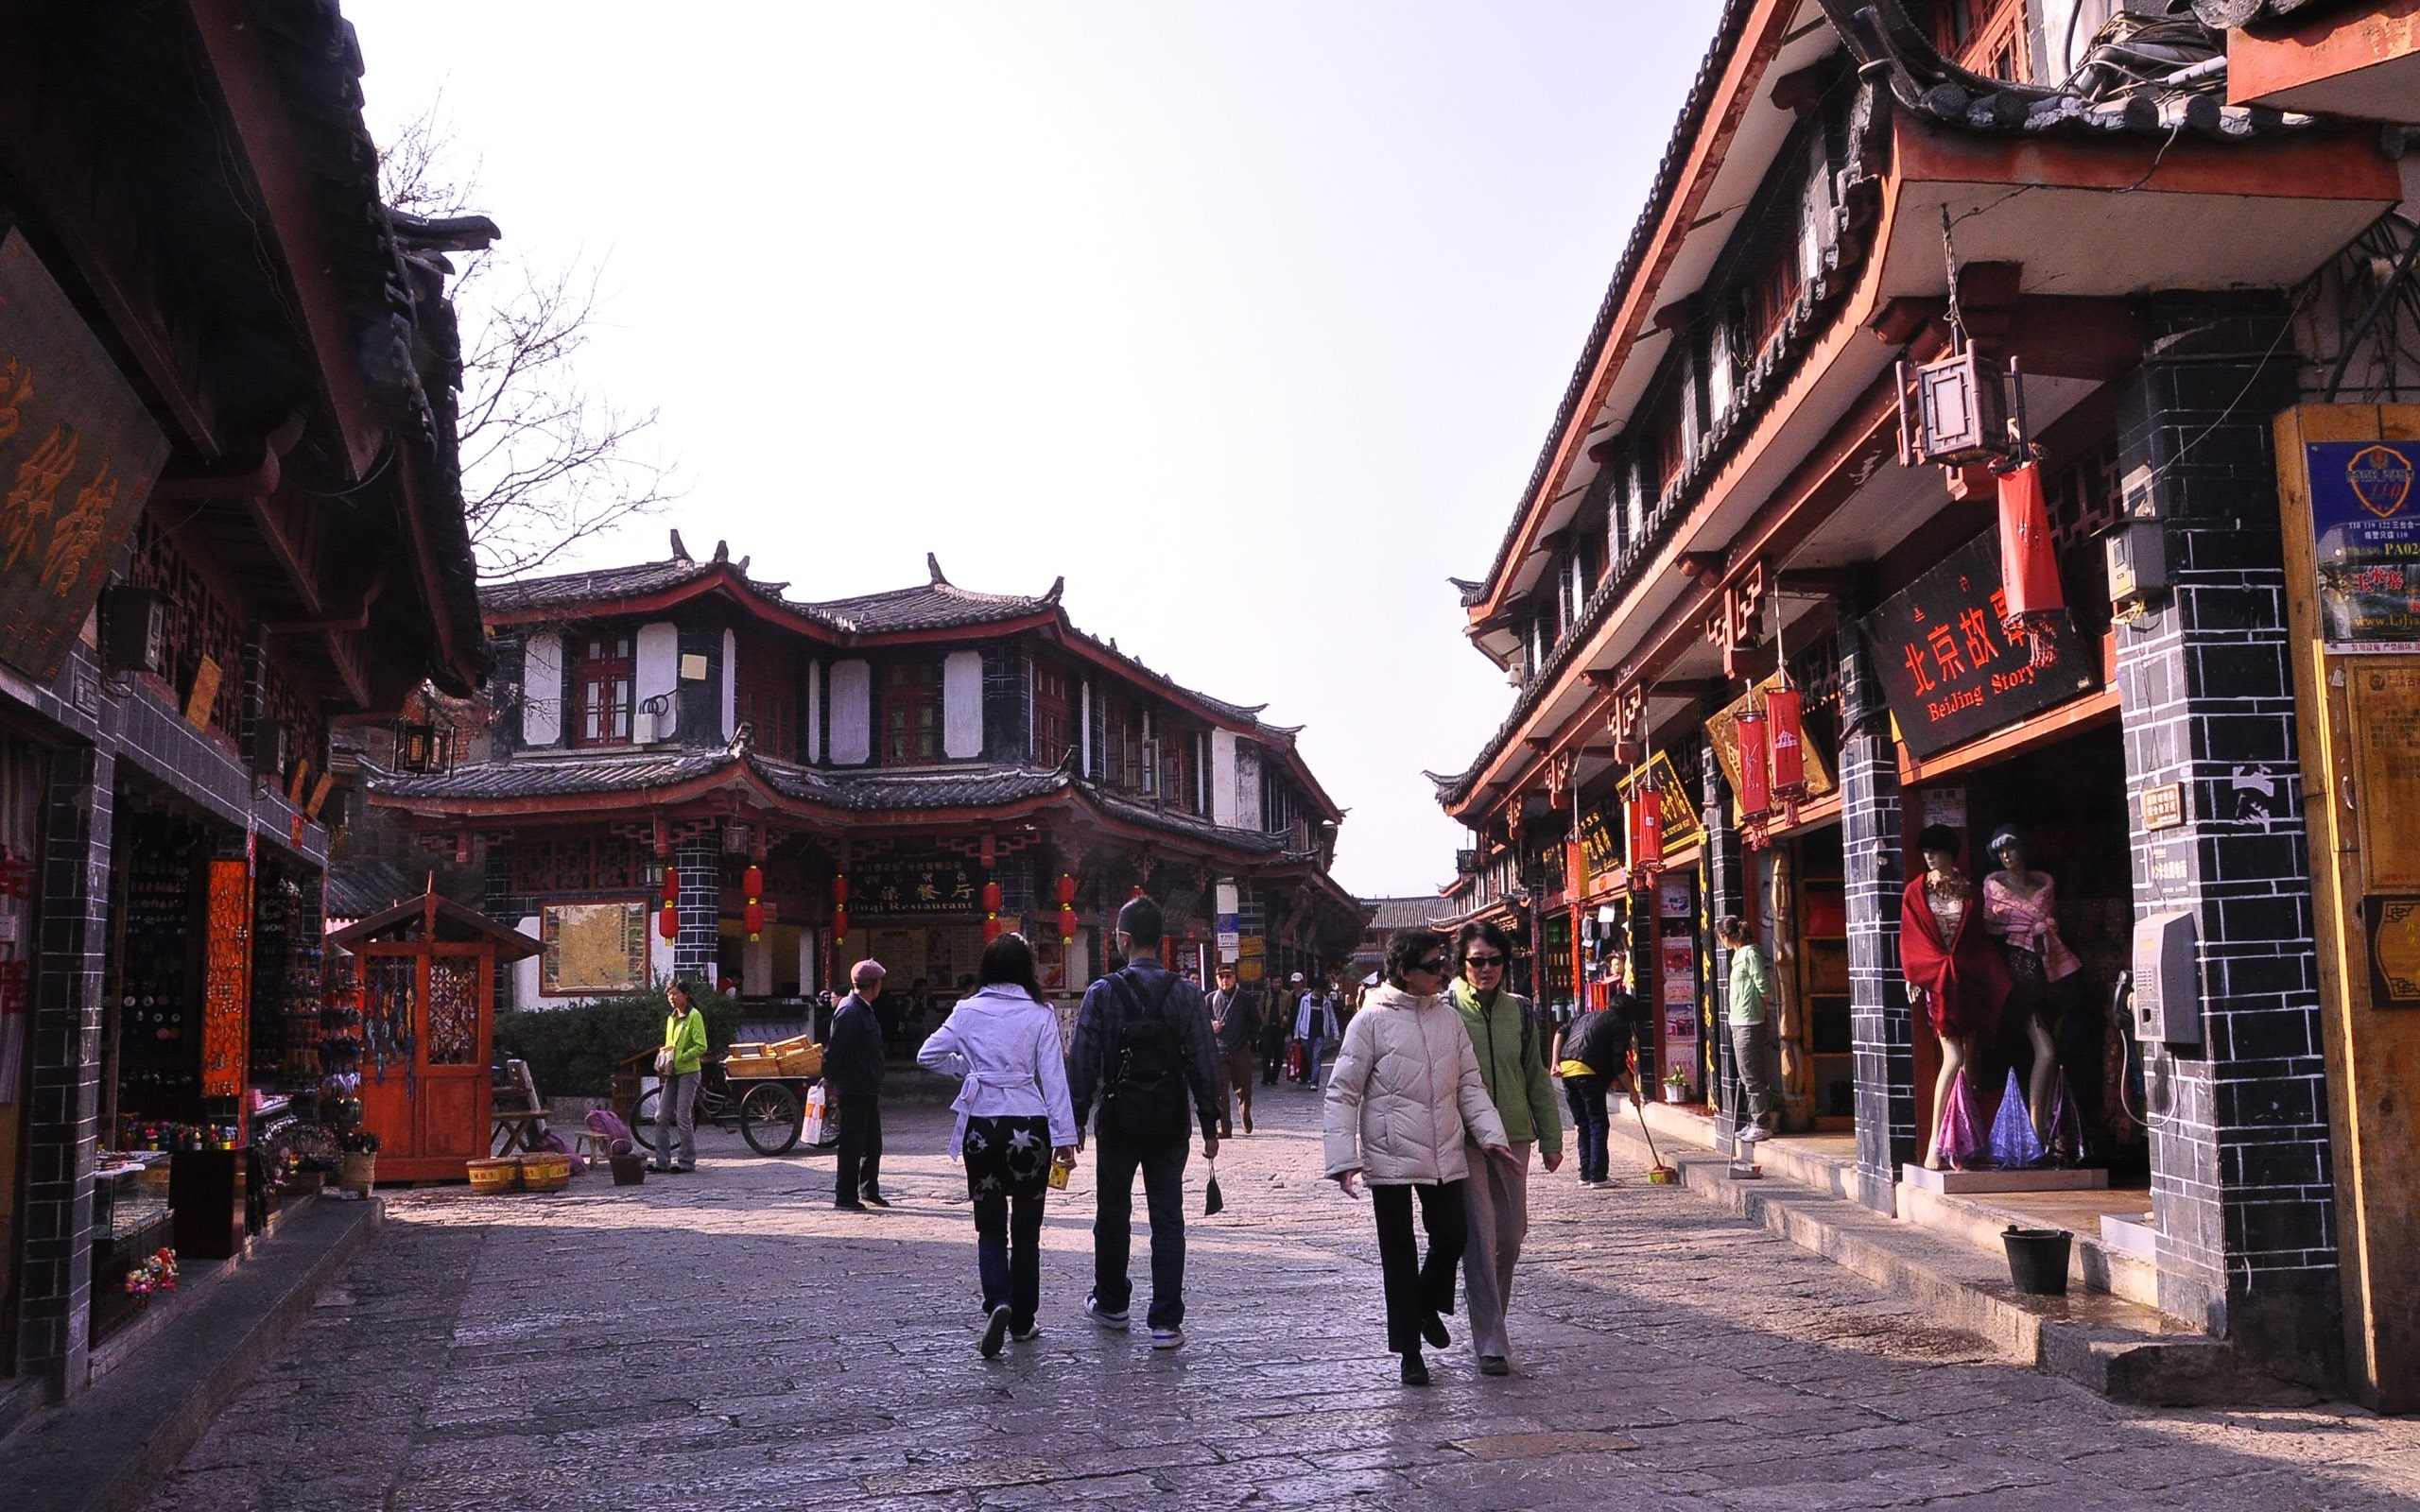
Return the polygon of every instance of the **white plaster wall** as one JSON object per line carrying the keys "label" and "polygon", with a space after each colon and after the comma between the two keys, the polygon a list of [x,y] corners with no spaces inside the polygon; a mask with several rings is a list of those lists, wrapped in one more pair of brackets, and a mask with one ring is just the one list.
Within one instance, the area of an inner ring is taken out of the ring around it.
{"label": "white plaster wall", "polygon": [[[671,622],[656,622],[641,626],[636,638],[634,674],[633,713],[650,697],[677,693],[679,662],[678,630]],[[672,697],[658,721],[654,736],[660,741],[678,733],[679,699]]]}
{"label": "white plaster wall", "polygon": [[772,943],[769,933],[752,941],[743,941],[742,978],[742,990],[745,995],[758,997],[770,995],[772,988]]}
{"label": "white plaster wall", "polygon": [[1210,793],[1213,823],[1225,827],[1235,827],[1237,822],[1236,750],[1237,738],[1234,731],[1214,729],[1210,734]]}
{"label": "white plaster wall", "polygon": [[952,760],[980,757],[983,747],[983,669],[981,653],[969,650],[950,653],[943,662],[943,754]]}
{"label": "white plaster wall", "polygon": [[648,925],[648,972],[652,981],[669,982],[673,977],[675,970],[674,941],[664,939],[655,912],[660,906],[660,901],[651,905]]}
{"label": "white plaster wall", "polygon": [[562,638],[559,632],[548,631],[532,634],[526,643],[523,679],[522,740],[526,747],[551,747],[560,743],[562,736]]}
{"label": "white plaster wall", "polygon": [[1235,821],[1237,827],[1254,830],[1262,829],[1264,822],[1261,807],[1261,754],[1257,746],[1250,741],[1238,741],[1234,789],[1236,809]]}
{"label": "white plaster wall", "polygon": [[821,762],[822,725],[821,714],[822,692],[822,665],[819,662],[808,662],[805,669],[805,733],[801,748],[802,760],[810,765]]}
{"label": "white plaster wall", "polygon": [[802,996],[811,999],[819,990],[818,967],[821,960],[823,931],[807,927],[801,930],[799,939],[798,975]]}
{"label": "white plaster wall", "polygon": [[830,675],[831,722],[831,762],[840,765],[864,765],[872,755],[872,714],[870,664],[863,660],[834,662]]}
{"label": "white plaster wall", "polygon": [[720,701],[722,737],[727,741],[736,735],[735,633],[727,627],[723,632],[721,650],[721,679]]}
{"label": "white plaster wall", "polygon": [[[510,978],[512,1000],[509,1006],[529,1010],[545,1005],[541,996],[541,956],[532,955],[512,963]],[[540,938],[543,922],[540,916],[523,917],[516,925],[519,932],[534,939]]]}

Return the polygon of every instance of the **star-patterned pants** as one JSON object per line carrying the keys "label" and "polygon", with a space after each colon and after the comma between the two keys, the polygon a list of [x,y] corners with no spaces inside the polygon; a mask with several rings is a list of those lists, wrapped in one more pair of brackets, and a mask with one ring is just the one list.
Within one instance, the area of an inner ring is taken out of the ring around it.
{"label": "star-patterned pants", "polygon": [[1051,1154],[1047,1119],[1040,1116],[970,1117],[962,1150],[978,1240],[978,1263],[984,1312],[1009,1305],[1012,1329],[1020,1332],[1032,1327],[1039,1304],[1039,1241]]}

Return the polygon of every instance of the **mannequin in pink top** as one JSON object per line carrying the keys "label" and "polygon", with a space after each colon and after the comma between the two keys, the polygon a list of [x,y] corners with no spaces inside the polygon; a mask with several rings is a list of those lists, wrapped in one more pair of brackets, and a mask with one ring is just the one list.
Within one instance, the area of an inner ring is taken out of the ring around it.
{"label": "mannequin in pink top", "polygon": [[2001,867],[1983,885],[1983,922],[1987,932],[2000,940],[2013,988],[2006,1007],[2019,1016],[2034,1055],[2027,1090],[2028,1107],[2038,1137],[2047,1143],[2052,1135],[2053,1096],[2057,1082],[2056,1048],[2048,1020],[2055,1014],[2056,985],[2082,969],[2080,961],[2060,938],[2055,910],[2054,881],[2048,873],[2030,869],[2026,840],[2017,829],[2003,826],[1994,833],[1987,850]]}

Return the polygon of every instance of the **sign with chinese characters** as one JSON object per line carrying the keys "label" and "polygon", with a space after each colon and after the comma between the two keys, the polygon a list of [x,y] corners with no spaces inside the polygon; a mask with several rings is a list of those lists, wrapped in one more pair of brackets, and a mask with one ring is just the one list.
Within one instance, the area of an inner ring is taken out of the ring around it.
{"label": "sign with chinese characters", "polygon": [[2354,763],[2351,789],[2361,845],[2360,862],[2365,891],[2380,894],[2420,892],[2420,658],[2405,657],[2355,663],[2345,670]]}
{"label": "sign with chinese characters", "polygon": [[[1694,785],[1683,782],[1668,752],[1658,750],[1649,761],[1646,773],[1660,788],[1661,846],[1666,856],[1701,840],[1703,831]],[[1625,796],[1634,791],[1640,780],[1634,776],[1619,784],[1619,792]]]}
{"label": "sign with chinese characters", "polygon": [[2311,512],[2323,635],[2327,651],[2338,653],[2408,652],[2420,644],[2420,495],[2415,495],[2415,464],[2420,464],[2420,442],[2371,440],[2310,442],[2304,449]]}
{"label": "sign with chinese characters", "polygon": [[2363,911],[2369,927],[2373,1003],[2382,1007],[2420,1007],[2420,897],[2372,897],[2364,900]]}
{"label": "sign with chinese characters", "polygon": [[1590,880],[1612,872],[1625,862],[1622,833],[1622,808],[1618,798],[1602,800],[1581,813],[1579,821],[1581,849],[1585,870]]}
{"label": "sign with chinese characters", "polygon": [[2058,622],[2048,664],[2036,668],[2028,639],[2006,633],[1997,531],[1980,534],[1861,622],[1889,705],[1910,752],[1922,760],[2093,690],[2100,681],[2096,658],[2086,656],[2070,619]]}
{"label": "sign with chinese characters", "polygon": [[2148,832],[2179,827],[2184,823],[2184,788],[2180,782],[2150,787],[2142,793],[2143,828]]}
{"label": "sign with chinese characters", "polygon": [[[1736,821],[1741,816],[1738,795],[1742,788],[1737,717],[1750,709],[1763,710],[1767,694],[1782,685],[1778,673],[1767,677],[1720,711],[1704,725],[1709,745],[1716,754],[1732,793],[1731,807]],[[1801,748],[1808,798],[1821,798],[1836,790],[1836,780],[1820,747],[1813,738],[1806,738]]]}
{"label": "sign with chinese characters", "polygon": [[870,916],[933,915],[960,915],[980,913],[978,869],[961,858],[942,855],[913,858],[885,858],[856,863],[850,871],[852,908]]}
{"label": "sign with chinese characters", "polygon": [[649,912],[646,900],[584,902],[552,902],[540,904],[541,930],[540,989],[543,995],[579,995],[643,990],[648,984]]}
{"label": "sign with chinese characters", "polygon": [[99,593],[111,555],[130,532],[167,456],[168,444],[141,401],[22,235],[12,229],[0,241],[0,659],[45,681],[57,676]]}
{"label": "sign with chinese characters", "polygon": [[251,938],[252,885],[250,862],[223,857],[209,862],[206,899],[208,929],[203,975],[201,1094],[206,1097],[236,1096],[243,1091],[247,1075],[251,997]]}

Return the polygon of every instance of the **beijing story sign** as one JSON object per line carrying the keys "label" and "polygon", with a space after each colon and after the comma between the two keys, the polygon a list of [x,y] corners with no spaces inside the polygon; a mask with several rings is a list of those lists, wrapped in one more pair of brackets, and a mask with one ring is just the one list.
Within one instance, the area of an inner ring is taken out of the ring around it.
{"label": "beijing story sign", "polygon": [[1978,536],[1863,620],[1862,627],[1902,739],[1912,755],[1925,759],[2092,690],[2100,680],[2095,658],[2087,658],[2070,619],[2061,618],[2052,639],[2053,659],[2048,666],[2034,668],[2029,643],[2006,633],[1997,531]]}

